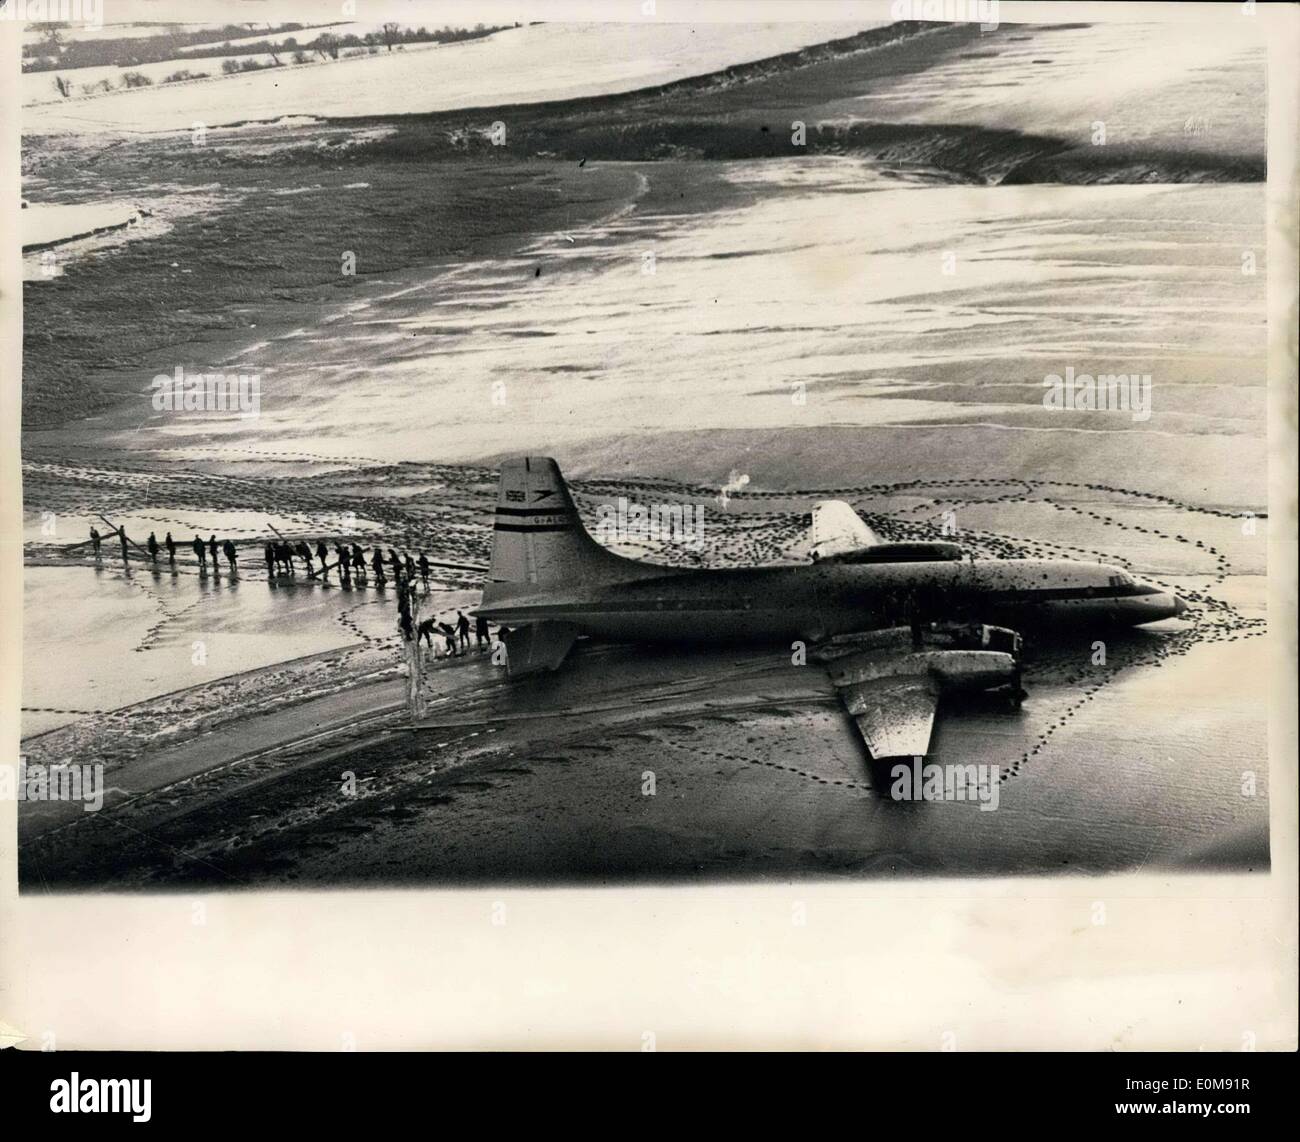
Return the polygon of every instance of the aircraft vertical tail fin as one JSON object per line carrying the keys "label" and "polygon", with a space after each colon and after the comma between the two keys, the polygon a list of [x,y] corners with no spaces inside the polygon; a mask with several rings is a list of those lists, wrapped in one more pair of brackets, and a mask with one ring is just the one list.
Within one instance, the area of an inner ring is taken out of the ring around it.
{"label": "aircraft vertical tail fin", "polygon": [[501,467],[494,526],[492,556],[485,597],[502,595],[504,585],[556,586],[575,585],[619,577],[618,569],[625,561],[596,542],[585,530],[556,461],[547,457],[523,457],[507,460]]}
{"label": "aircraft vertical tail fin", "polygon": [[881,540],[849,504],[842,501],[821,501],[814,508],[809,536],[809,554],[814,561],[858,551],[881,544]]}

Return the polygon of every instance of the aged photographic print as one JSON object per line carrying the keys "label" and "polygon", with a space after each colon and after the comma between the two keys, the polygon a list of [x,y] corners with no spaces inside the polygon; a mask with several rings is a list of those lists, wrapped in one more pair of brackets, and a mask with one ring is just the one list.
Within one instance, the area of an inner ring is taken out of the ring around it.
{"label": "aged photographic print", "polygon": [[21,894],[253,889],[606,885],[1269,872],[1268,457],[1267,34],[1251,3],[1169,18],[1024,18],[992,1],[875,5],[858,21],[722,21],[637,3],[596,21],[554,20],[542,5],[443,21],[436,5],[228,3],[200,23],[180,3],[6,3],[22,23],[22,745],[4,778],[17,802]]}

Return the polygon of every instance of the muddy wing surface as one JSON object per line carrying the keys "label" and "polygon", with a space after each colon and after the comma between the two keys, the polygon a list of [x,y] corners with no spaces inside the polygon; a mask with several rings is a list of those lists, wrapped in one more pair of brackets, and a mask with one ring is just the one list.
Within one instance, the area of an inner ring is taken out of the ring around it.
{"label": "muddy wing surface", "polygon": [[837,689],[844,707],[853,720],[873,759],[922,756],[927,755],[939,696],[930,676],[922,675],[877,678],[838,685]]}

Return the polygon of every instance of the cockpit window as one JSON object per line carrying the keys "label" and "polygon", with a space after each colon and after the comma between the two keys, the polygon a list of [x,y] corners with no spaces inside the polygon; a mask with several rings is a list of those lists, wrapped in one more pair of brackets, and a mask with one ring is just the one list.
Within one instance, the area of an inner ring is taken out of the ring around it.
{"label": "cockpit window", "polygon": [[1132,586],[1134,582],[1131,576],[1123,571],[1109,575],[1109,583],[1111,587],[1123,587]]}

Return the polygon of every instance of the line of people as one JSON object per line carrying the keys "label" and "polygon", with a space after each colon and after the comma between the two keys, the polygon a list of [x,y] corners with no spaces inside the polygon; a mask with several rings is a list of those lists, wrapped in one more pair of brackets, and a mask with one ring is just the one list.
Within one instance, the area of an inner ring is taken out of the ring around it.
{"label": "line of people", "polygon": [[[436,615],[422,620],[415,626],[413,621],[417,602],[415,579],[399,574],[396,582],[399,612],[399,628],[407,643],[414,639],[417,654],[421,640],[425,642],[435,658],[439,656],[434,640],[435,631],[443,637],[447,657],[464,655],[470,648],[470,621],[462,611],[457,611],[455,624],[438,620]],[[478,651],[491,650],[491,636],[488,620],[479,614],[474,624]]]}
{"label": "line of people", "polygon": [[372,575],[379,585],[389,580],[413,582],[418,578],[427,588],[432,566],[424,552],[416,559],[408,552],[399,555],[391,546],[386,553],[378,546],[374,546],[368,556],[360,545],[335,542],[332,553],[324,540],[317,539],[314,551],[308,543],[300,540],[292,545],[286,541],[267,542],[264,547],[264,557],[269,575],[296,574],[295,559],[300,560],[307,575],[323,574],[327,578],[329,571],[337,569],[342,580],[348,581],[353,577],[364,583]]}
{"label": "line of people", "polygon": [[[441,635],[445,644],[445,657],[461,656],[470,650],[470,620],[459,610],[454,624],[431,617],[423,620],[418,624],[417,643],[424,640],[436,658],[438,654],[434,641],[435,633]],[[481,651],[492,648],[489,621],[481,616],[476,616],[474,627],[477,650]]]}
{"label": "line of people", "polygon": [[[214,534],[206,541],[196,534],[190,544],[201,570],[206,570],[210,556],[214,571],[219,571],[219,553],[226,558],[231,574],[237,574],[238,552],[233,542],[227,538],[219,544]],[[175,568],[178,545],[169,530],[160,544],[155,532],[151,531],[145,544],[144,549],[151,563],[157,565],[161,551],[165,548],[169,565]],[[128,558],[130,546],[140,547],[127,534],[124,527],[118,527],[109,534],[118,537],[124,563]],[[96,527],[91,526],[90,535],[94,556],[97,561],[101,559],[103,536]]]}
{"label": "line of people", "polygon": [[[202,571],[207,569],[209,552],[214,572],[219,570],[218,547],[215,535],[211,536],[206,544],[197,534],[191,542],[191,547],[195,554]],[[231,539],[224,539],[219,548],[227,559],[231,574],[237,573],[237,550]],[[174,544],[169,544],[169,557],[174,566]],[[150,545],[151,554],[156,544],[151,532]],[[166,539],[170,541],[170,532]]]}
{"label": "line of people", "polygon": [[[324,539],[317,539],[314,550],[306,541],[300,540],[292,544],[285,540],[264,543],[264,558],[269,576],[295,575],[297,559],[310,577],[321,573],[327,578],[330,571],[336,569],[345,583],[353,577],[365,583],[372,575],[377,584],[385,584],[389,579],[414,583],[418,578],[427,589],[432,565],[423,551],[416,560],[408,551],[400,555],[391,546],[386,553],[376,544],[368,555],[358,544],[334,543],[332,554]],[[219,542],[214,534],[206,542],[197,533],[189,544],[202,571],[206,570],[210,559],[214,570],[219,570],[219,554],[225,556],[232,574],[237,573],[238,550],[230,538]],[[169,530],[161,542],[151,530],[144,549],[152,563],[157,564],[162,550],[166,549],[169,566],[175,568],[178,545]],[[126,534],[123,526],[111,532],[120,540],[123,559],[127,559],[128,545],[139,547]],[[103,535],[92,525],[90,535],[96,560],[101,559]]]}
{"label": "line of people", "polygon": [[[318,574],[312,555],[319,562],[319,573],[327,577],[330,570],[337,568],[345,584],[354,574],[359,583],[367,580],[369,567],[379,585],[392,578],[398,590],[401,629],[407,640],[424,641],[436,658],[435,634],[443,638],[446,657],[465,655],[470,649],[470,619],[461,611],[457,611],[455,622],[439,621],[436,616],[421,620],[413,630],[412,618],[413,599],[417,577],[428,588],[431,565],[423,551],[416,560],[408,551],[400,555],[390,546],[386,557],[380,546],[373,546],[369,559],[358,544],[335,543],[333,563],[325,540],[317,540],[314,551],[305,541],[290,543],[283,540],[264,544],[264,555],[269,577],[295,574],[294,559],[300,559],[308,575]],[[226,557],[231,575],[237,574],[238,549],[228,537],[219,544],[214,533],[206,542],[197,533],[190,544],[202,572],[206,571],[210,557],[215,572],[219,572],[219,552]],[[166,550],[170,567],[175,567],[178,546],[169,530],[160,544],[155,532],[151,531],[144,547],[151,562],[156,565],[162,550]],[[491,649],[490,623],[483,616],[475,616],[474,631],[477,651]],[[128,536],[123,526],[110,532],[119,539],[123,560],[127,561],[129,546],[140,547]],[[89,531],[96,561],[101,559],[103,536],[93,524]]]}

